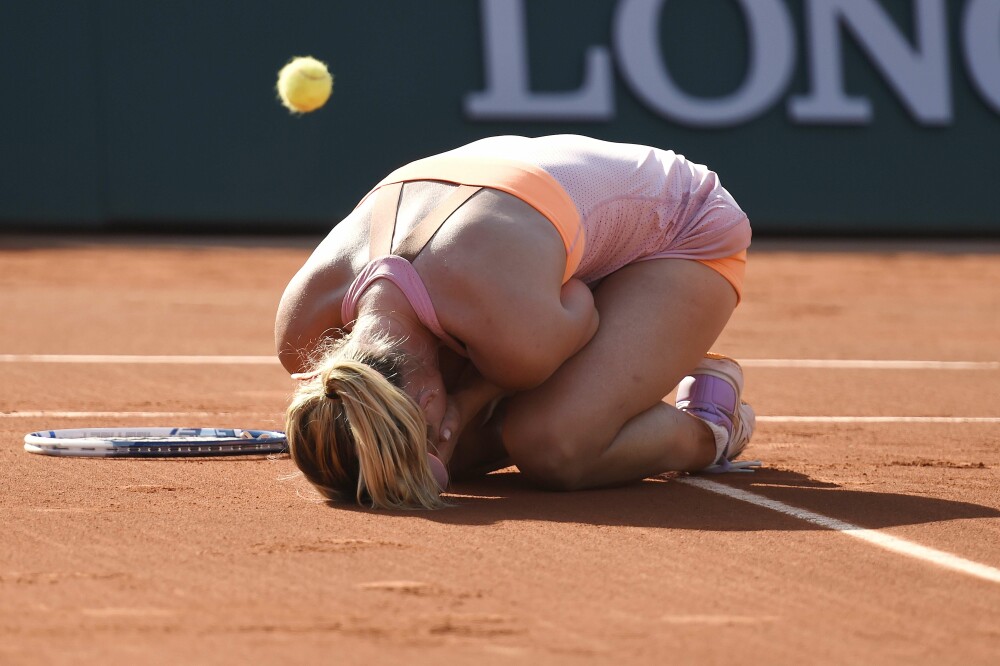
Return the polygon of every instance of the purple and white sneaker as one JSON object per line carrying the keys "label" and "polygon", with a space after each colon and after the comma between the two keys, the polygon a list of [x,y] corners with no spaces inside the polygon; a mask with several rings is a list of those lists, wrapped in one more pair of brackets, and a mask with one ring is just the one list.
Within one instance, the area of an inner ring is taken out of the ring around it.
{"label": "purple and white sneaker", "polygon": [[712,473],[735,472],[752,472],[761,465],[760,461],[733,461],[747,447],[755,427],[755,415],[753,409],[741,399],[744,382],[742,368],[735,360],[719,354],[709,353],[690,374],[678,384],[675,405],[678,409],[698,418],[707,424],[715,436],[716,444],[716,457],[714,463],[701,471]]}

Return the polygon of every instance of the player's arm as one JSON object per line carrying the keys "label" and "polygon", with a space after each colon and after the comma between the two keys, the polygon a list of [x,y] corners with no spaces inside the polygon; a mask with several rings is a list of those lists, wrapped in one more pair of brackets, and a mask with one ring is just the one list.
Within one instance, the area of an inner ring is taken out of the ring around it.
{"label": "player's arm", "polygon": [[492,300],[492,305],[483,313],[489,329],[476,341],[470,341],[469,351],[470,359],[485,379],[503,389],[514,391],[530,389],[544,382],[568,359],[585,346],[597,331],[599,319],[591,290],[578,280],[572,279],[561,287],[559,300],[542,294],[522,295],[515,298]]}
{"label": "player's arm", "polygon": [[488,381],[479,372],[472,363],[467,363],[467,367],[456,385],[448,387],[448,403],[440,431],[440,439],[437,445],[439,456],[443,461],[448,462],[464,430],[475,418],[488,419],[500,400],[511,392]]}

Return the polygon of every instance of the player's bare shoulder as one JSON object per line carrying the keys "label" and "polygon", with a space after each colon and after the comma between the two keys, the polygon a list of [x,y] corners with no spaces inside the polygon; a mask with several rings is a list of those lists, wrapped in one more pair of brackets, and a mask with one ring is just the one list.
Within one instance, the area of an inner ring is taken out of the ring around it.
{"label": "player's bare shoulder", "polygon": [[336,333],[343,325],[340,314],[342,301],[350,284],[367,256],[367,220],[362,209],[358,209],[338,224],[317,247],[289,282],[280,300],[275,323],[275,341],[279,356],[289,369],[297,369],[298,359],[309,352],[318,340]]}

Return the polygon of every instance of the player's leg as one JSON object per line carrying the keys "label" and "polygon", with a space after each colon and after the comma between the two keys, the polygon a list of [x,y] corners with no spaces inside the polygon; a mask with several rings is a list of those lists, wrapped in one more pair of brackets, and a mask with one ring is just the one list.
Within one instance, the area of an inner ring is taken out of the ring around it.
{"label": "player's leg", "polygon": [[695,261],[660,259],[631,264],[604,279],[594,296],[601,319],[599,329],[592,341],[541,386],[509,399],[503,430],[504,443],[513,460],[526,475],[542,484],[568,489],[620,484],[670,470],[698,470],[713,463],[716,453],[715,437],[706,423],[663,402],[664,398],[700,361],[724,328],[736,305],[736,295],[731,285],[719,273]]}

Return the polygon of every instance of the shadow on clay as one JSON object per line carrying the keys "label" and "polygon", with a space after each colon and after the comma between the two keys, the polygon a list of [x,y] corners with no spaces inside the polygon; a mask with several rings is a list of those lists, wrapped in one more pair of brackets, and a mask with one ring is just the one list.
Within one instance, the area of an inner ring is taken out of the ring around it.
{"label": "shadow on clay", "polygon": [[[783,514],[678,482],[677,477],[666,476],[619,488],[563,493],[542,491],[528,485],[516,471],[504,470],[481,479],[454,484],[446,498],[458,505],[442,511],[406,513],[412,516],[444,524],[487,525],[503,521],[522,520],[717,531],[818,530],[822,528]],[[974,504],[923,496],[844,489],[836,484],[819,481],[791,471],[763,468],[752,474],[735,474],[701,477],[820,514],[872,529],[964,519],[1000,517],[997,509]]]}

